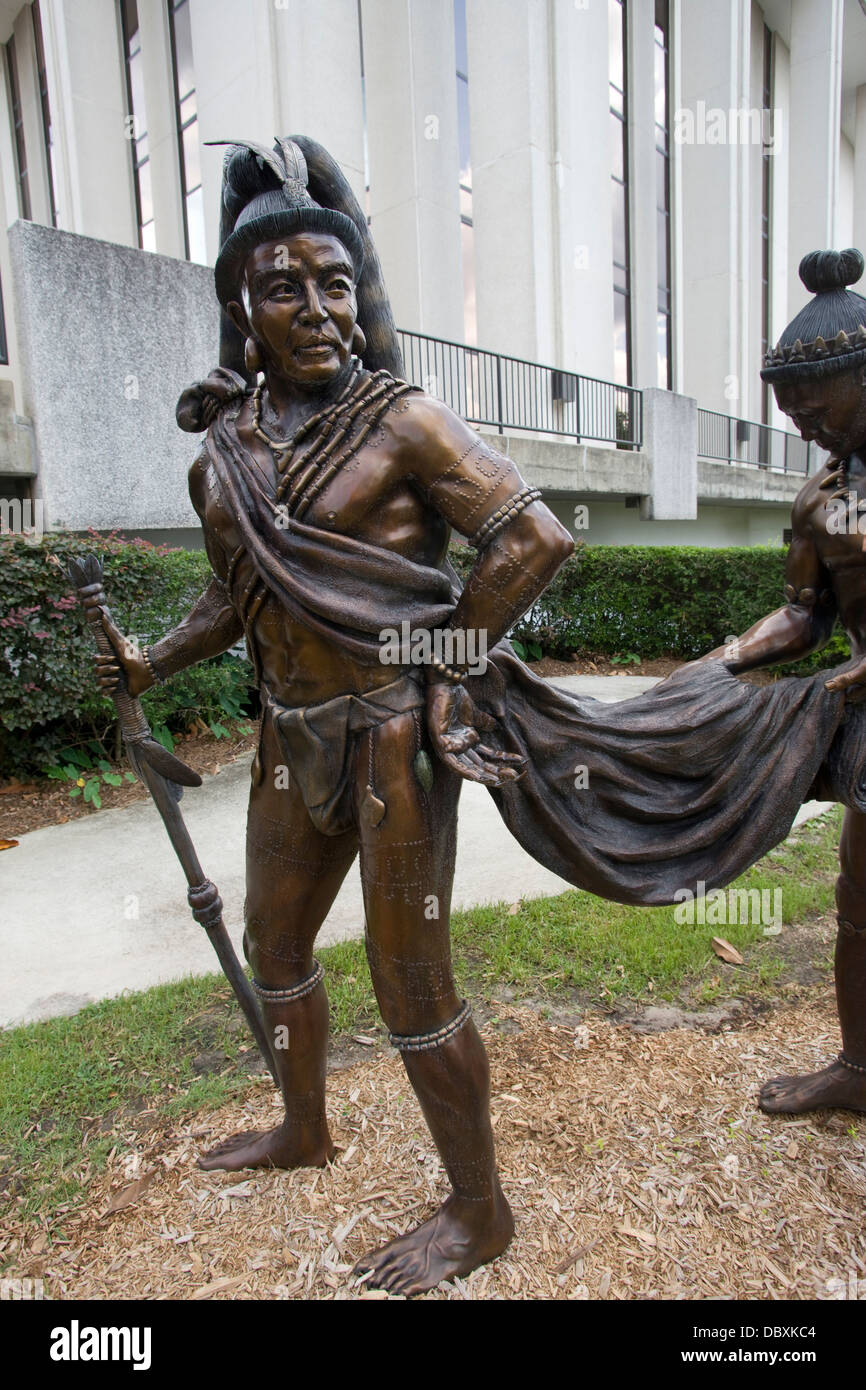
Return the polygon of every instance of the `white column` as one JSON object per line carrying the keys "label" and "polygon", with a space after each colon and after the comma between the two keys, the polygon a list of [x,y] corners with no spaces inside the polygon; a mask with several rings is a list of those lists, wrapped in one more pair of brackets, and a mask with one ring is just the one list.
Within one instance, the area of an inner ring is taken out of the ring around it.
{"label": "white column", "polygon": [[459,210],[459,168],[454,20],[451,0],[362,0],[366,106],[370,171],[371,231],[379,253],[396,321],[400,327],[462,341],[464,328],[463,287]]}
{"label": "white column", "polygon": [[361,44],[357,0],[282,0],[278,0],[273,13],[273,20],[278,126],[273,135],[305,134],[316,140],[339,162],[363,208],[365,200],[363,107],[361,73]]}
{"label": "white column", "polygon": [[680,312],[683,336],[683,378],[679,389],[698,400],[698,406],[745,417],[757,387],[748,378],[748,278],[750,237],[755,234],[749,177],[750,146],[743,134],[749,128],[729,115],[749,107],[749,41],[751,17],[749,0],[737,0],[729,6],[721,6],[714,0],[692,0],[680,7],[682,32],[681,107],[674,114],[674,139],[680,142],[681,199],[683,232]]}
{"label": "white column", "polygon": [[853,245],[860,248],[866,256],[866,83],[857,87],[856,96],[856,110],[854,164]]}
{"label": "white column", "polygon": [[[760,126],[744,125],[750,136],[760,135],[760,139],[751,139],[742,151],[744,165],[743,174],[749,186],[749,208],[747,257],[743,265],[745,296],[743,359],[741,371],[742,383],[742,408],[739,413],[751,421],[760,421],[763,391],[760,375],[762,363],[761,349],[763,314],[762,270],[763,260],[762,223],[763,191],[763,135],[772,133],[771,117],[762,118]],[[747,57],[748,104],[750,111],[759,112],[763,110],[764,66],[764,14],[753,0],[750,17],[749,43]],[[772,256],[772,223],[770,229],[770,252]]]}
{"label": "white column", "polygon": [[[553,205],[554,276],[549,331],[541,332],[541,323],[524,325],[529,357],[590,376],[613,379],[613,331],[612,238],[610,212],[609,89],[607,62],[608,12],[606,3],[576,7],[571,0],[555,0],[551,69],[553,76],[553,185],[541,178],[522,187],[527,199],[534,191],[536,206],[516,206],[503,226],[493,225],[486,242],[494,241],[489,265],[485,250],[476,249],[476,276],[484,276],[486,303],[503,317],[497,331],[503,351],[521,353],[512,329],[513,302],[503,303],[496,292],[496,277],[502,273],[495,257],[507,254],[512,222],[527,221],[521,235],[530,238],[540,226],[537,255],[544,254],[544,198],[547,190]],[[504,149],[491,163],[485,181],[495,189],[497,178],[517,172],[515,159],[507,160]],[[487,99],[482,91],[473,92],[474,77],[470,59],[470,96],[484,121]],[[516,291],[527,283],[530,270],[525,267],[512,283]],[[497,133],[491,121],[486,136],[489,146]],[[531,162],[526,151],[522,171],[528,174]],[[496,74],[487,70],[488,85],[493,86]],[[481,222],[482,208],[479,204],[475,227]],[[510,95],[505,85],[498,99]],[[542,272],[538,288],[545,284]]]}
{"label": "white column", "polygon": [[[803,301],[803,285],[798,281],[800,291],[789,313],[789,190],[791,174],[789,130],[790,126],[790,59],[789,50],[778,34],[773,34],[773,73],[774,141],[771,174],[770,253],[770,340],[774,346],[783,330]],[[791,429],[791,421],[778,408],[771,390],[770,399],[769,423],[777,428]]]}
{"label": "white column", "polygon": [[154,211],[156,249],[159,253],[179,258],[185,255],[181,190],[174,89],[167,5],[141,3],[138,7],[147,125],[150,173]]}
{"label": "white column", "polygon": [[657,214],[655,125],[654,19],[652,6],[638,4],[629,7],[627,26],[628,42],[627,112],[629,155],[630,286],[632,373],[634,386],[655,388],[658,384],[657,347],[658,223]]}
{"label": "white column", "polygon": [[58,151],[56,198],[63,228],[120,244],[138,246],[131,156],[126,121],[127,105],[118,12],[113,0],[88,0],[88,4],[69,4],[59,0],[45,0],[41,7],[53,132]]}
{"label": "white column", "polygon": [[[473,180],[473,212],[479,346],[546,363],[558,354],[554,282],[553,160],[550,88],[551,52],[548,5],[515,0],[467,0],[467,28]],[[582,18],[589,22],[595,4]]]}
{"label": "white column", "polygon": [[207,141],[250,139],[271,148],[275,135],[286,133],[278,130],[277,78],[274,43],[277,14],[272,0],[249,0],[241,7],[236,0],[190,0],[190,10],[208,260],[212,265],[217,255],[223,148],[204,146]]}
{"label": "white column", "polygon": [[686,301],[683,278],[683,244],[684,238],[682,186],[683,182],[682,145],[673,138],[673,125],[675,113],[682,105],[683,69],[682,12],[686,0],[669,0],[669,59],[671,131],[669,141],[669,158],[671,298],[672,386],[676,392],[684,391],[685,365],[685,348],[684,317]]}
{"label": "white column", "polygon": [[809,251],[836,247],[836,214],[839,186],[839,137],[840,133],[843,0],[824,0],[817,6],[810,0],[791,0],[790,76],[791,88],[790,121],[791,180],[789,192],[790,310],[795,313],[807,297],[796,271],[800,260]]}

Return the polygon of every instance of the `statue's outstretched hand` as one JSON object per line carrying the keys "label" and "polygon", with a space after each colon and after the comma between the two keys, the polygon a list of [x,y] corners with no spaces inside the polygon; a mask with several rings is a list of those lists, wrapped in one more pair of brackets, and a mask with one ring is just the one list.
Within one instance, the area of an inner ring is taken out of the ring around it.
{"label": "statue's outstretched hand", "polygon": [[862,695],[862,687],[866,686],[866,657],[862,657],[852,668],[841,673],[825,683],[825,688],[829,691],[845,691],[858,686]]}
{"label": "statue's outstretched hand", "polygon": [[497,727],[494,719],[476,707],[463,685],[449,682],[429,684],[427,691],[427,725],[436,753],[443,763],[464,778],[495,787],[519,777],[525,769],[525,761],[520,755],[499,752],[482,742],[479,730],[489,731]]}
{"label": "statue's outstretched hand", "polygon": [[138,645],[119,631],[104,607],[90,599],[84,599],[85,607],[94,607],[98,610],[103,629],[111,644],[114,655],[97,655],[94,660],[98,683],[104,694],[111,695],[117,688],[122,668],[129,694],[134,698],[156,683]]}

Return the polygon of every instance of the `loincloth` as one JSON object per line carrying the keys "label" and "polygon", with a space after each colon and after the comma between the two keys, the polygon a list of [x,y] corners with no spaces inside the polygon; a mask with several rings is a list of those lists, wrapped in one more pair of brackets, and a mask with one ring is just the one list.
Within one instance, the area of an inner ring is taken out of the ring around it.
{"label": "loincloth", "polygon": [[321,833],[331,836],[343,834],[355,824],[353,800],[354,735],[379,726],[392,718],[425,707],[424,675],[413,670],[388,685],[359,695],[342,695],[319,704],[295,708],[286,707],[265,689],[263,694],[286,756],[291,774],[300,791],[313,824]]}

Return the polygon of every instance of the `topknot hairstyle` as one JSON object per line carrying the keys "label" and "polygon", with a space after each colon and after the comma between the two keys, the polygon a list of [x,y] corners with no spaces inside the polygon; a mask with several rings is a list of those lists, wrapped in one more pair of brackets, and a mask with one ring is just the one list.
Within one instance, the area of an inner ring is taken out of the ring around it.
{"label": "topknot hairstyle", "polygon": [[775,348],[767,354],[761,376],[763,380],[775,383],[818,379],[848,370],[866,361],[866,298],[846,288],[859,280],[864,270],[864,257],[857,248],[849,248],[842,251],[812,251],[800,261],[799,272],[803,284],[814,296],[787,326]]}

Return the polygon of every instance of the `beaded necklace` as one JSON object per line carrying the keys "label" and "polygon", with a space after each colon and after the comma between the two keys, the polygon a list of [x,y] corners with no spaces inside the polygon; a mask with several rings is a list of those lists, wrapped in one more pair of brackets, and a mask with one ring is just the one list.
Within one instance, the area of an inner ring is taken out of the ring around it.
{"label": "beaded necklace", "polygon": [[353,357],[351,374],[339,396],[328,406],[309,418],[287,439],[275,439],[261,425],[263,387],[260,383],[253,392],[251,424],[254,434],[271,448],[280,480],[276,490],[275,503],[287,507],[289,515],[299,519],[343,467],[358,451],[395,400],[415,388],[381,370],[370,375],[364,374],[358,359]]}

